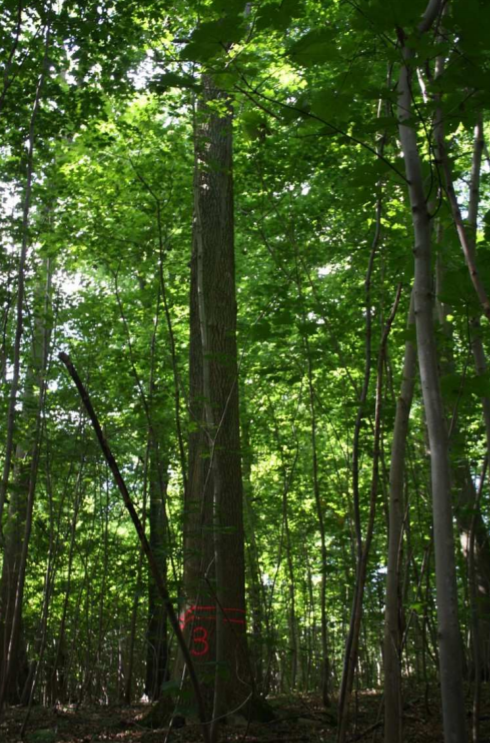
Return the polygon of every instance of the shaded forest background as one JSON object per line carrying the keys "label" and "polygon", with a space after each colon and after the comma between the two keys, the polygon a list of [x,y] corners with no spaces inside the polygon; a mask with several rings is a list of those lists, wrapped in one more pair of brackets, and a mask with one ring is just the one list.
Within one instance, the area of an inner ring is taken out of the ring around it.
{"label": "shaded forest background", "polygon": [[141,522],[195,662],[208,717],[268,714],[263,698],[315,694],[339,743],[349,736],[353,691],[385,691],[385,743],[403,741],[403,696],[416,687],[426,705],[442,709],[445,742],[480,741],[481,693],[490,677],[490,572],[488,456],[490,437],[490,379],[487,366],[490,308],[490,162],[486,139],[490,83],[490,4],[485,0],[319,2],[315,0],[174,2],[3,0],[1,21],[0,136],[1,245],[0,260],[0,527],[0,714],[14,705],[57,707],[154,702],[168,716],[196,717],[195,701],[165,605],[73,381],[57,354],[68,353],[84,383]]}

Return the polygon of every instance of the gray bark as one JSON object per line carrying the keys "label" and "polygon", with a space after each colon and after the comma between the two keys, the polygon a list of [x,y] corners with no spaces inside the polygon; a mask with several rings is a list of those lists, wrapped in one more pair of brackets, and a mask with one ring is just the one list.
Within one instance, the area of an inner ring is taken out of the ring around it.
{"label": "gray bark", "polygon": [[[433,513],[441,689],[445,743],[466,743],[466,729],[462,671],[461,640],[459,626],[454,542],[451,499],[451,486],[448,439],[446,430],[443,405],[438,373],[438,358],[433,323],[433,292],[431,262],[431,226],[423,185],[422,166],[415,131],[408,125],[412,116],[411,63],[412,53],[405,47],[403,34],[400,30],[404,61],[400,73],[398,85],[399,104],[398,109],[400,139],[405,162],[415,241],[414,255],[415,261],[414,305],[420,375],[430,447],[432,499]],[[434,20],[442,5],[431,0],[419,33],[429,29],[428,14]]]}

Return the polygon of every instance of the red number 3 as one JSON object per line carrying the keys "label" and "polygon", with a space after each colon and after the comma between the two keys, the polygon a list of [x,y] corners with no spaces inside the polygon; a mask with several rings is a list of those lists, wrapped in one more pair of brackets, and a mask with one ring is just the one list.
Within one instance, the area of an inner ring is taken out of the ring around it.
{"label": "red number 3", "polygon": [[198,626],[194,628],[192,635],[192,639],[194,647],[191,650],[192,655],[197,656],[201,656],[206,655],[209,649],[209,645],[207,641],[208,636],[208,632],[203,626]]}

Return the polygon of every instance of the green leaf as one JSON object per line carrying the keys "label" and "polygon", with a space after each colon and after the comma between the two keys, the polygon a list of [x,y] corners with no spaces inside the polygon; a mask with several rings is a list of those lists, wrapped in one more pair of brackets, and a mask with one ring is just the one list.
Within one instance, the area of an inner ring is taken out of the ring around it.
{"label": "green leaf", "polygon": [[265,340],[269,340],[272,335],[272,331],[270,325],[267,321],[260,321],[253,326],[250,332],[250,337],[252,340],[256,340],[260,341]]}
{"label": "green leaf", "polygon": [[443,275],[442,286],[438,296],[438,300],[453,307],[472,307],[478,310],[478,303],[475,292],[470,280],[466,266],[457,269],[449,270]]}
{"label": "green leaf", "polygon": [[452,7],[452,17],[459,30],[460,38],[460,43],[465,50],[472,54],[480,47],[483,48],[488,48],[488,37],[490,26],[490,6],[486,3],[482,3],[477,0],[454,0]]}
{"label": "green leaf", "polygon": [[299,324],[299,330],[303,336],[310,336],[316,334],[318,331],[320,326],[314,321],[309,321],[309,320]]}
{"label": "green leaf", "polygon": [[157,93],[163,93],[172,88],[185,88],[195,90],[199,90],[199,85],[194,78],[190,76],[182,75],[176,74],[178,73],[169,72],[157,76],[153,78],[150,84],[150,89]]}
{"label": "green leaf", "polygon": [[321,119],[325,121],[340,120],[345,119],[349,117],[351,100],[350,96],[334,91],[325,89],[315,94],[312,100],[311,105],[312,112]]}
{"label": "green leaf", "polygon": [[266,134],[270,134],[270,129],[266,117],[261,112],[252,110],[244,113],[241,118],[242,124],[246,139],[251,140],[261,138]]}
{"label": "green leaf", "polygon": [[233,89],[235,85],[239,82],[240,76],[238,72],[234,69],[229,69],[224,71],[213,74],[213,79],[217,87],[221,88],[220,89],[228,91]]}
{"label": "green leaf", "polygon": [[189,42],[181,53],[181,59],[200,61],[206,61],[215,56],[225,53],[230,44],[238,42],[242,37],[246,29],[243,24],[242,19],[237,16],[227,16],[218,20],[214,21],[203,22],[191,35]]}
{"label": "green leaf", "polygon": [[339,55],[335,43],[335,31],[332,29],[316,29],[309,32],[290,47],[288,54],[292,61],[305,67],[309,67],[329,61],[337,60]]}
{"label": "green leaf", "polygon": [[452,373],[445,375],[441,378],[441,388],[445,397],[452,400],[456,400],[460,398],[468,399],[472,394],[478,398],[486,397],[490,397],[490,371],[480,375],[475,375]]}
{"label": "green leaf", "polygon": [[300,16],[303,10],[303,5],[301,0],[283,0],[277,5],[268,4],[263,6],[259,12],[257,20],[257,29],[261,31],[269,29],[285,30],[290,24],[293,18]]}
{"label": "green leaf", "polygon": [[488,371],[483,374],[470,377],[466,379],[465,384],[466,390],[479,398],[490,397],[490,371]]}
{"label": "green leaf", "polygon": [[163,694],[171,694],[175,693],[176,694],[180,692],[181,684],[175,680],[170,680],[165,682],[161,685],[160,689]]}
{"label": "green leaf", "polygon": [[401,336],[405,342],[409,342],[415,345],[416,341],[416,328],[414,324],[412,324],[404,329],[401,334]]}
{"label": "green leaf", "polygon": [[211,6],[210,6],[213,11],[221,15],[226,13],[230,15],[238,15],[243,14],[246,4],[241,0],[212,0]]}
{"label": "green leaf", "polygon": [[441,377],[440,382],[442,392],[445,398],[452,400],[456,400],[463,395],[464,387],[462,375],[455,373],[451,373]]}

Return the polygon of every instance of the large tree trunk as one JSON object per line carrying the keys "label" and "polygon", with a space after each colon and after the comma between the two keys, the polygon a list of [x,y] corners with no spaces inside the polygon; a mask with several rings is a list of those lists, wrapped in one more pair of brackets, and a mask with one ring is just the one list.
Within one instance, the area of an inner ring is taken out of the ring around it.
{"label": "large tree trunk", "polygon": [[[240,455],[236,333],[236,301],[235,290],[232,155],[232,114],[227,96],[215,88],[211,78],[204,76],[202,93],[197,106],[195,128],[194,228],[191,280],[191,321],[190,384],[191,410],[195,431],[190,437],[188,486],[186,501],[184,586],[185,602],[181,617],[197,667],[208,691],[208,705],[215,717],[225,714],[244,702],[253,693],[246,639],[242,473]],[[214,676],[211,682],[209,671],[214,666]]]}

